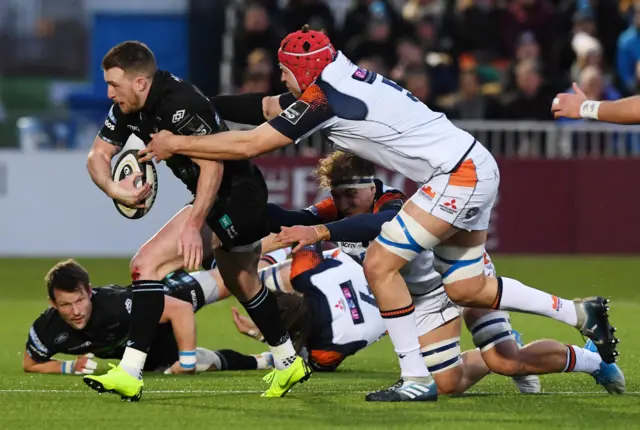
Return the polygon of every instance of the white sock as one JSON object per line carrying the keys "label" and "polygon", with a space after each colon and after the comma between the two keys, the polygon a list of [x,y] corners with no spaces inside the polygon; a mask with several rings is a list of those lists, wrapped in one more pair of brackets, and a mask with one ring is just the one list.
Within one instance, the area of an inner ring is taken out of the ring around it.
{"label": "white sock", "polygon": [[147,354],[143,352],[136,349],[130,347],[126,347],[124,352],[123,357],[119,364],[127,373],[136,378],[142,379],[142,372],[146,360]]}
{"label": "white sock", "polygon": [[566,345],[567,349],[567,363],[563,372],[581,372],[591,374],[600,368],[602,360],[599,354],[575,345]]}
{"label": "white sock", "polygon": [[282,370],[288,368],[296,360],[297,355],[292,343],[289,337],[285,342],[277,346],[270,346],[270,350],[273,355],[274,363],[274,367],[278,370]]}
{"label": "white sock", "polygon": [[401,376],[408,379],[429,377],[430,374],[422,356],[418,339],[414,310],[414,306],[412,303],[410,306],[399,309],[379,312],[384,320],[389,336],[394,346],[395,351],[399,359],[401,370]]}
{"label": "white sock", "polygon": [[500,276],[498,279],[502,284],[501,297],[499,301],[499,309],[534,314],[548,317],[565,323],[573,327],[577,326],[577,315],[575,306],[572,300],[563,299],[545,292],[529,287],[517,280]]}

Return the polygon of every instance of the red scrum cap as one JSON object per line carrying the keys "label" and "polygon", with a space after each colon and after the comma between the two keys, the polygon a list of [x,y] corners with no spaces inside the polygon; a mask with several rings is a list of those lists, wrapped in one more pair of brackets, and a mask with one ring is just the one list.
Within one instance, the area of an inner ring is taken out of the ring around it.
{"label": "red scrum cap", "polygon": [[322,32],[311,30],[306,24],[302,30],[287,35],[283,40],[278,51],[278,59],[282,67],[288,69],[294,76],[301,92],[305,91],[320,75],[324,68],[334,60],[335,50],[328,37]]}

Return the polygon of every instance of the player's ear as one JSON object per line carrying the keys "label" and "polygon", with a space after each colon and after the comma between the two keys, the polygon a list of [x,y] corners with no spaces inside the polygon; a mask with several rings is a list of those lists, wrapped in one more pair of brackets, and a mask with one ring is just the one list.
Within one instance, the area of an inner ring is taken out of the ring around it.
{"label": "player's ear", "polygon": [[137,91],[141,92],[145,90],[147,87],[148,83],[147,79],[141,76],[138,76],[134,81],[134,87]]}
{"label": "player's ear", "polygon": [[54,301],[50,298],[48,298],[48,299],[50,306],[54,308],[55,309],[57,309],[57,307]]}

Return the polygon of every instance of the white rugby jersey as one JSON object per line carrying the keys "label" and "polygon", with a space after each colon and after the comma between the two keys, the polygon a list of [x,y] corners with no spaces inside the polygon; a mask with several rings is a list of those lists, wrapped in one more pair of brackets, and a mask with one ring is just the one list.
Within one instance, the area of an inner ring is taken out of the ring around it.
{"label": "white rugby jersey", "polygon": [[304,92],[300,98],[270,122],[273,127],[286,136],[297,142],[320,129],[336,147],[393,170],[419,183],[427,182],[434,175],[451,172],[470,150],[475,141],[472,135],[454,126],[443,113],[433,111],[398,84],[378,74],[358,67],[339,51],[335,60],[325,68],[318,79]]}
{"label": "white rugby jersey", "polygon": [[[333,345],[344,345],[360,341],[366,341],[366,346],[375,342],[386,332],[386,328],[361,266],[349,256],[339,251],[331,252],[331,257],[343,264],[325,270],[310,277],[310,281],[317,290],[321,292],[328,304],[331,311],[331,330],[332,338],[329,342]],[[330,340],[325,338],[325,342]]]}

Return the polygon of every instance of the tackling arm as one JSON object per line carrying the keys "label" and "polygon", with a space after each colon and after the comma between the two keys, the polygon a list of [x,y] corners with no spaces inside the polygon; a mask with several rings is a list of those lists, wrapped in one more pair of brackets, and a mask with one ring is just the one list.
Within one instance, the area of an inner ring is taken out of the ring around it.
{"label": "tackling arm", "polygon": [[581,114],[588,106],[594,106],[596,111],[596,119],[600,121],[621,124],[640,124],[640,96],[633,96],[615,101],[600,101],[602,102],[588,101],[584,102],[581,108]]}
{"label": "tackling arm", "polygon": [[185,155],[190,157],[211,160],[238,160],[249,159],[285,146],[293,142],[290,138],[286,137],[267,123],[252,130],[244,131],[231,131],[203,136],[171,136],[168,142],[172,153]]}

